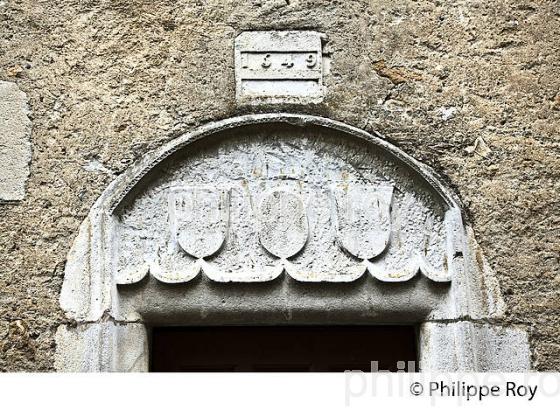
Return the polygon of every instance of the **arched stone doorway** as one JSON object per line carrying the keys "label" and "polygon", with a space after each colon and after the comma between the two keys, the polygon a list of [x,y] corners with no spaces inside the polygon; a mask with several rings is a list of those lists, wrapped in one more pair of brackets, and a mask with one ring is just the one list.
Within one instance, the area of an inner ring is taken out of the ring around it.
{"label": "arched stone doorway", "polygon": [[110,184],[83,223],[68,258],[60,304],[77,327],[61,326],[57,335],[57,369],[80,371],[147,371],[148,361],[147,327],[173,325],[413,324],[420,326],[420,367],[425,370],[526,370],[529,366],[527,335],[522,331],[491,324],[504,313],[496,278],[486,264],[469,228],[464,225],[458,200],[428,168],[379,137],[333,120],[297,114],[267,114],[238,117],[210,124],[178,138],[149,155]]}

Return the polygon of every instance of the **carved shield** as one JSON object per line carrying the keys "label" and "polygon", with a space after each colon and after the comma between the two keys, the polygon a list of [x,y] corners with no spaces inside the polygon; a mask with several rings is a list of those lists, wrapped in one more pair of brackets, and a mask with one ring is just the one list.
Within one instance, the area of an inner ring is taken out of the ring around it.
{"label": "carved shield", "polygon": [[259,235],[260,241],[263,247],[272,254],[280,258],[288,258],[298,253],[306,244],[308,237],[308,223],[306,211],[304,204],[299,195],[285,190],[278,189],[265,194],[260,204],[259,213],[260,230]]}
{"label": "carved shield", "polygon": [[229,221],[229,189],[220,189],[212,187],[192,187],[172,190],[169,199],[169,206],[170,226],[172,237],[176,239],[181,248],[188,254],[196,258],[205,258],[218,252],[224,244],[227,236]]}
{"label": "carved shield", "polygon": [[337,232],[339,245],[355,257],[365,260],[373,258],[382,253],[389,243],[391,227],[391,204],[393,192],[393,186],[349,185],[335,188],[336,208],[338,223]]}

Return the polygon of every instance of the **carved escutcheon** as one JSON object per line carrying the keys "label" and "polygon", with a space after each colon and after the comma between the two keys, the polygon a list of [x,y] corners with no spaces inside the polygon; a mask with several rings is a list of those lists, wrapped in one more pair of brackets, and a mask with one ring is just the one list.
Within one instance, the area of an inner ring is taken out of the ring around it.
{"label": "carved escutcheon", "polygon": [[382,253],[389,243],[391,226],[391,219],[390,215],[393,190],[393,186],[378,187],[352,184],[341,188],[335,188],[336,208],[338,219],[338,240],[341,247],[357,258],[367,260],[375,257]]}
{"label": "carved escutcheon", "polygon": [[308,237],[308,222],[305,208],[300,196],[288,191],[282,190],[276,190],[266,194],[261,202],[259,209],[260,230],[259,235],[260,241],[262,245],[267,251],[280,258],[288,258],[296,254],[304,247]]}
{"label": "carved escutcheon", "polygon": [[176,238],[181,248],[190,255],[196,258],[202,258],[210,256],[219,251],[223,245],[227,236],[229,220],[229,190],[210,187],[195,187],[191,188],[176,188],[171,191],[169,199],[169,219],[172,238]]}

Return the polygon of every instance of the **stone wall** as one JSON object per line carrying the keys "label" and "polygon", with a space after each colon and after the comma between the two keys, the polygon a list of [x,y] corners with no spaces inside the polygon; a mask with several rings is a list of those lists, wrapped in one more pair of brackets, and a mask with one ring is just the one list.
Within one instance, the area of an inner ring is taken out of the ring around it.
{"label": "stone wall", "polygon": [[[433,167],[461,197],[478,241],[498,277],[508,310],[503,324],[524,327],[529,331],[535,369],[560,371],[560,263],[559,259],[560,191],[560,5],[552,1],[320,1],[316,0],[168,1],[126,0],[41,2],[7,0],[0,3],[0,80],[15,83],[27,95],[31,112],[33,154],[25,199],[0,205],[0,370],[52,371],[56,328],[66,320],[58,304],[66,255],[81,223],[90,207],[109,182],[147,152],[201,124],[250,112],[283,111],[321,115],[381,134],[415,158]],[[325,78],[327,93],[322,104],[244,107],[236,105],[233,42],[240,31],[305,28],[325,33],[328,38],[324,51],[330,55],[330,72]]]}

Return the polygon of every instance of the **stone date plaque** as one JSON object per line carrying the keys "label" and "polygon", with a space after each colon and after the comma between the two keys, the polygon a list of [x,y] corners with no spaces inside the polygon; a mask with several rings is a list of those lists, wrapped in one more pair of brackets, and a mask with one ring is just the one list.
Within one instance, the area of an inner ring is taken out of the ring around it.
{"label": "stone date plaque", "polygon": [[324,35],[318,32],[310,31],[248,31],[240,34],[235,41],[235,57],[236,95],[238,102],[251,104],[258,103],[319,103],[324,97],[322,41]]}

